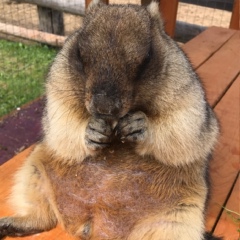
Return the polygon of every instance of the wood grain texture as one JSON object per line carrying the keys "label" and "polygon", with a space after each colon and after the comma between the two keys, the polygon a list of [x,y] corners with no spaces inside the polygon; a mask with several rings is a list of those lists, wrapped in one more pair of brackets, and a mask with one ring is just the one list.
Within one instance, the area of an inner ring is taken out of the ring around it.
{"label": "wood grain texture", "polygon": [[[201,66],[197,70],[199,75],[202,80],[206,90],[208,100],[210,105],[214,106],[220,99],[234,79],[239,74],[240,66],[240,31],[236,31],[232,37],[209,59]],[[218,36],[217,34],[215,38]]]}
{"label": "wood grain texture", "polygon": [[214,232],[216,235],[225,237],[224,238],[224,240],[239,240],[240,236],[239,235],[240,233],[238,232],[240,229],[240,178],[238,175],[238,178],[236,182],[232,193],[223,212]]}
{"label": "wood grain texture", "polygon": [[224,43],[230,39],[235,32],[235,30],[228,30],[223,28],[217,27],[211,27],[206,30],[182,46],[182,48],[189,58],[192,63],[194,68],[196,69],[197,68],[213,55]]}
{"label": "wood grain texture", "polygon": [[5,34],[9,34],[14,36],[19,37],[26,39],[31,39],[31,40],[47,44],[53,46],[63,46],[63,44],[66,39],[66,37],[44,32],[33,30],[28,29],[9,24],[0,23],[0,32]]}
{"label": "wood grain texture", "polygon": [[41,31],[54,34],[56,35],[60,35],[64,36],[64,27],[63,12],[49,8],[40,6],[37,6],[38,15],[39,23],[39,27],[40,31]]}
{"label": "wood grain texture", "polygon": [[215,108],[215,111],[219,119],[221,126],[221,134],[218,145],[215,151],[214,158],[211,163],[210,168],[210,173],[212,185],[211,198],[208,206],[207,223],[207,229],[211,230],[215,223],[217,217],[223,206],[229,192],[240,169],[239,164],[240,153],[239,146],[239,116],[240,118],[239,106],[240,94],[239,96],[240,82],[240,77],[238,77],[225,95],[223,99],[219,102]]}
{"label": "wood grain texture", "polygon": [[59,0],[17,0],[17,2],[25,3],[36,4],[36,5],[46,7],[60,11],[67,12],[72,14],[79,15],[83,16],[85,12],[85,1],[77,1]]}

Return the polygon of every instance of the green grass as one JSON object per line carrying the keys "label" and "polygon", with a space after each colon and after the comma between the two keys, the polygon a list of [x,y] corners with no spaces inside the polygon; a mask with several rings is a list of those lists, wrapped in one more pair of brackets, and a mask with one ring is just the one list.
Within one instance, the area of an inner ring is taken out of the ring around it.
{"label": "green grass", "polygon": [[43,92],[43,87],[44,79],[46,75],[49,65],[53,59],[56,54],[56,49],[50,48],[46,46],[38,45],[26,45],[21,43],[17,43],[11,42],[4,40],[0,40],[0,116],[7,114],[18,107],[40,96]]}

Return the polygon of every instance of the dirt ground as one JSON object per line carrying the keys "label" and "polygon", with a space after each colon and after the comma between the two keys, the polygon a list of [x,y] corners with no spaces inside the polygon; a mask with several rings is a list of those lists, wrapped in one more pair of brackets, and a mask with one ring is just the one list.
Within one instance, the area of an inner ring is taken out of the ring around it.
{"label": "dirt ground", "polygon": [[[44,104],[42,100],[39,100],[20,108],[4,118],[0,119],[0,165],[12,157],[18,152],[21,151],[40,139],[41,133],[41,118],[43,106]],[[205,27],[216,25],[214,26],[228,27],[230,22],[231,13],[226,11],[202,7],[183,3],[179,3],[177,19],[178,21],[182,21],[186,23],[199,25]],[[0,22],[24,27],[26,28],[38,30],[39,21],[38,20],[37,7],[29,4],[18,4],[15,2],[8,0],[0,0]],[[77,29],[81,25],[82,21],[81,17],[68,14],[64,14],[64,18],[65,34],[67,35]],[[130,1],[124,0],[113,0],[109,3],[139,3],[139,1],[135,0]],[[0,33],[0,37],[8,38],[10,37]],[[0,51],[0,62],[1,60],[1,49]]]}

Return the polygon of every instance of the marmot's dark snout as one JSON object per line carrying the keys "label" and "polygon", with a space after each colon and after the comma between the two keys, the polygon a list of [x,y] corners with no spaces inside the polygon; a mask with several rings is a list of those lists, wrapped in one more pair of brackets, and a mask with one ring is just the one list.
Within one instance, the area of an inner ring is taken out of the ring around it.
{"label": "marmot's dark snout", "polygon": [[113,118],[120,117],[122,112],[123,107],[122,100],[123,97],[121,93],[121,89],[120,89],[118,84],[115,84],[111,81],[107,81],[105,82],[101,82],[101,84],[97,84],[92,88],[91,99],[89,103],[89,108],[91,115],[94,115],[103,118]]}
{"label": "marmot's dark snout", "polygon": [[93,96],[90,105],[91,110],[93,113],[93,115],[99,115],[103,116],[110,117],[118,116],[120,113],[122,108],[122,104],[120,99],[112,96],[109,96],[104,93],[100,93]]}

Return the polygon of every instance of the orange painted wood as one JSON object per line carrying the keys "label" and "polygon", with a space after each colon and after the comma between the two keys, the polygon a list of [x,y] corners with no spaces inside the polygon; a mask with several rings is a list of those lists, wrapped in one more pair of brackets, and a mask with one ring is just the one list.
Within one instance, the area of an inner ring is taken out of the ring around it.
{"label": "orange painted wood", "polygon": [[[208,100],[211,105],[214,106],[224,93],[231,83],[233,79],[237,76],[240,70],[240,31],[236,31],[232,37],[209,59],[201,66],[197,70],[198,73],[203,82],[204,86],[205,86]],[[216,38],[219,36],[217,35],[214,37]]]}
{"label": "orange painted wood", "polygon": [[230,27],[232,29],[238,29],[239,31],[240,27],[240,2],[239,4],[240,0],[235,0],[234,3],[231,19],[229,28]]}
{"label": "orange painted wood", "polygon": [[240,112],[239,108],[240,96],[239,92],[240,90],[240,78],[239,76],[234,82],[221,101],[220,101],[215,108],[215,111],[219,119],[221,127],[221,134],[218,145],[215,151],[213,159],[210,165],[210,173],[212,184],[211,199],[208,206],[207,223],[207,229],[211,230],[215,223],[217,217],[235,180],[238,173],[240,169],[239,162],[240,157],[239,142],[239,133]]}
{"label": "orange painted wood", "polygon": [[206,30],[182,46],[182,48],[189,58],[192,63],[194,68],[198,68],[201,64],[213,55],[224,43],[230,39],[235,32],[235,30],[231,30],[223,28],[217,27],[211,27]]}
{"label": "orange painted wood", "polygon": [[[239,234],[238,230],[240,230],[240,176],[238,176],[238,179],[236,183],[232,193],[228,201],[225,209],[222,214],[220,219],[214,232],[216,234],[220,236],[224,236],[224,240],[239,240]],[[238,221],[236,220],[239,219]]]}

